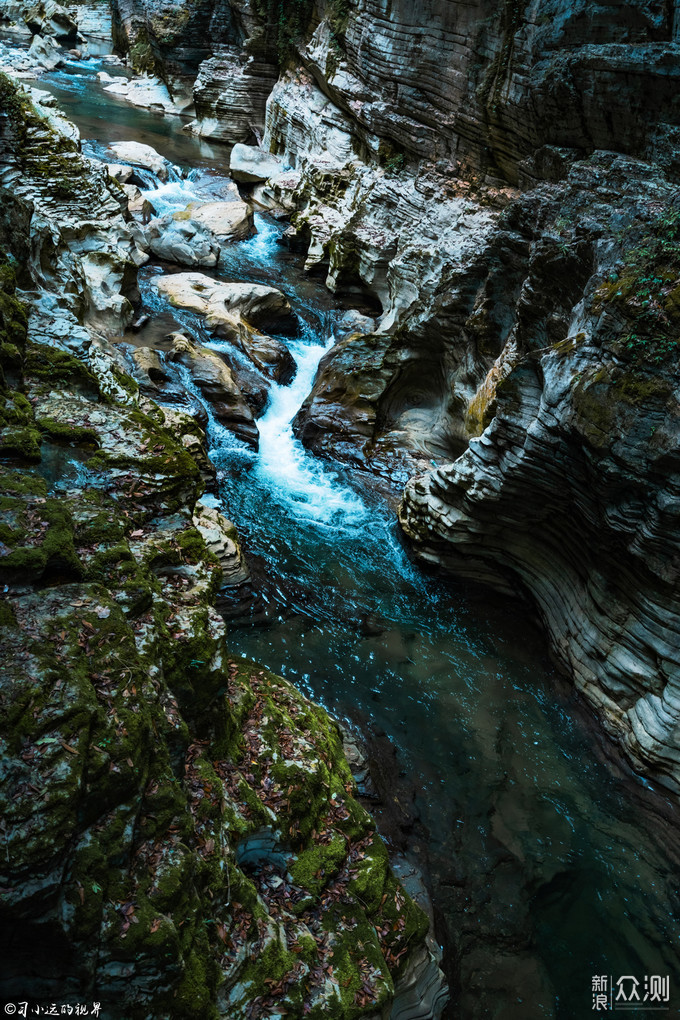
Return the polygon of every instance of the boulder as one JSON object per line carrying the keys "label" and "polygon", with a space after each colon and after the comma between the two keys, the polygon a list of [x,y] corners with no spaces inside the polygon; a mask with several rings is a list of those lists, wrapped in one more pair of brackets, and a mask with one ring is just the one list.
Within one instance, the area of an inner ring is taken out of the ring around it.
{"label": "boulder", "polygon": [[147,220],[156,215],[156,211],[150,202],[145,198],[137,185],[133,184],[123,184],[122,186],[128,198],[128,209],[130,213],[137,213],[146,214]]}
{"label": "boulder", "polygon": [[136,141],[113,142],[109,147],[117,159],[134,166],[139,166],[149,170],[153,173],[162,181],[168,181],[170,163],[154,149],[150,146]]}
{"label": "boulder", "polygon": [[75,42],[78,35],[78,25],[73,16],[63,7],[54,0],[46,0],[42,2],[28,5],[28,9],[24,9],[24,20],[31,31],[46,36],[53,36],[63,41]]}
{"label": "boulder", "polygon": [[154,349],[146,347],[142,347],[133,349],[131,356],[134,367],[133,374],[142,387],[157,392],[158,384],[168,382],[171,377],[161,360],[159,353]]}
{"label": "boulder", "polygon": [[177,219],[183,218],[196,220],[202,223],[218,237],[222,240],[240,240],[249,236],[254,232],[253,213],[251,206],[239,200],[230,202],[190,203],[183,212],[174,214]]}
{"label": "boulder", "polygon": [[254,183],[263,182],[281,173],[284,168],[283,161],[275,155],[260,148],[243,144],[238,144],[233,147],[230,157],[230,172],[235,181],[246,183]]}
{"label": "boulder", "polygon": [[127,165],[115,163],[108,163],[107,168],[110,176],[117,180],[122,185],[127,184],[132,175],[132,168]]}
{"label": "boulder", "polygon": [[140,78],[127,79],[122,77],[112,78],[108,75],[109,81],[104,86],[106,91],[136,106],[143,108],[162,110],[168,113],[176,113],[181,112],[182,104],[178,106],[173,100],[166,84],[157,78],[144,75]]}
{"label": "boulder", "polygon": [[286,323],[291,314],[291,307],[285,295],[276,288],[250,283],[217,281],[199,273],[181,273],[170,276],[161,276],[155,282],[159,289],[167,294],[172,304],[206,315],[209,325],[214,328],[224,325],[228,329],[235,319],[243,319],[255,327],[268,327]]}
{"label": "boulder", "polygon": [[29,55],[39,64],[47,70],[53,70],[64,64],[64,57],[60,48],[54,40],[49,36],[43,37],[40,35],[35,35],[29,48]]}
{"label": "boulder", "polygon": [[341,315],[338,320],[335,330],[337,338],[341,339],[354,334],[366,335],[374,332],[376,328],[376,320],[353,309],[350,309]]}
{"label": "boulder", "polygon": [[244,442],[256,450],[259,442],[259,435],[251,410],[245,402],[230,370],[218,353],[197,344],[180,332],[169,335],[173,345],[167,357],[185,366],[189,371],[194,382],[203,396],[211,406],[217,420]]}
{"label": "boulder", "polygon": [[220,244],[210,230],[201,222],[189,219],[176,219],[171,213],[163,217],[151,220],[145,231],[148,250],[158,258],[184,265],[194,265],[210,267],[217,264],[220,254]]}
{"label": "boulder", "polygon": [[239,542],[236,527],[215,508],[210,507],[199,501],[194,508],[193,523],[203,538],[209,550],[218,560],[222,569],[223,586],[237,586],[250,580],[250,572]]}
{"label": "boulder", "polygon": [[284,384],[291,380],[295,371],[295,362],[284,343],[259,331],[260,326],[289,326],[291,311],[287,298],[277,289],[255,284],[217,281],[198,273],[182,273],[157,278],[155,282],[159,290],[167,295],[171,304],[205,315],[207,324],[216,334],[235,344],[264,375]]}

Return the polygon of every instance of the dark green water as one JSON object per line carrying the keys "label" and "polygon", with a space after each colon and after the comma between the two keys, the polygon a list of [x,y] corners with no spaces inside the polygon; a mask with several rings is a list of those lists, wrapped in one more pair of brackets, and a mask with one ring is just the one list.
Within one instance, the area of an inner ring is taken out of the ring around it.
{"label": "dark green water", "polygon": [[[300,335],[289,343],[300,368],[291,388],[276,388],[261,426],[261,453],[249,454],[213,421],[209,431],[224,510],[235,521],[259,567],[261,594],[269,616],[264,624],[231,628],[231,650],[262,662],[294,682],[337,714],[387,735],[397,748],[394,794],[409,801],[417,821],[410,837],[429,864],[435,904],[447,942],[447,961],[459,1002],[452,1016],[580,1020],[593,1012],[592,977],[632,975],[670,975],[672,1014],[680,1003],[678,848],[670,805],[608,761],[586,715],[549,667],[545,646],[524,608],[425,577],[411,565],[400,544],[392,515],[376,498],[358,493],[355,480],[316,462],[295,442],[288,423],[308,390],[321,353],[331,341],[335,303],[319,284],[303,278],[299,259],[276,244],[279,228],[262,218],[258,237],[229,248],[220,271],[227,277],[273,283],[286,291],[301,319]],[[86,73],[51,75],[50,86],[86,137],[105,142],[131,137],[149,143],[174,162],[202,169],[198,178],[154,193],[156,206],[170,209],[208,192],[225,173],[224,153],[179,133],[177,120],[137,110],[107,97]],[[148,268],[142,274],[143,292],[154,315],[170,315],[155,296]],[[183,329],[200,329],[200,324],[185,316]]]}

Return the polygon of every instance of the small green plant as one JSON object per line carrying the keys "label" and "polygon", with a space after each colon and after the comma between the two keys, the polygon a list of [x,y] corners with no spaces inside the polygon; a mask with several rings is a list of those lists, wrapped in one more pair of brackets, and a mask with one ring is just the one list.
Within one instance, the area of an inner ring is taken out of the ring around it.
{"label": "small green plant", "polygon": [[385,170],[390,175],[394,175],[399,173],[404,169],[405,163],[405,157],[403,153],[400,153],[388,159],[385,164]]}
{"label": "small green plant", "polygon": [[618,338],[617,348],[633,360],[659,364],[680,351],[680,211],[671,209],[643,228],[644,232],[637,231],[637,242],[630,247],[620,268],[612,272],[595,293],[595,310],[611,305],[624,314],[630,325]]}
{"label": "small green plant", "polygon": [[279,63],[282,67],[290,57],[294,51],[295,44],[305,32],[310,22],[314,8],[314,0],[255,0],[255,9],[257,13],[267,24],[268,32],[274,35]]}
{"label": "small green plant", "polygon": [[395,175],[401,172],[405,168],[406,162],[406,157],[405,153],[386,141],[381,141],[378,150],[378,157],[379,163],[385,170],[388,175]]}

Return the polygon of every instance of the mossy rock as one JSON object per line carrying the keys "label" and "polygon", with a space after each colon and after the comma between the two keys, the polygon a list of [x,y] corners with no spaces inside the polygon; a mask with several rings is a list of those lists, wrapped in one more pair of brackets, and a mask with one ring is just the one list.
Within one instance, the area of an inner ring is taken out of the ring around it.
{"label": "mossy rock", "polygon": [[25,306],[16,296],[16,285],[15,262],[8,255],[0,251],[0,373],[10,370],[21,372],[27,333],[27,314]]}
{"label": "mossy rock", "polygon": [[13,582],[27,583],[43,576],[47,570],[73,577],[82,575],[82,565],[76,554],[73,539],[73,524],[67,508],[58,500],[42,498],[36,502],[13,496],[0,496],[0,577]]}
{"label": "mossy rock", "polygon": [[29,463],[39,462],[41,458],[40,445],[40,432],[36,427],[30,403],[22,393],[0,389],[0,455]]}

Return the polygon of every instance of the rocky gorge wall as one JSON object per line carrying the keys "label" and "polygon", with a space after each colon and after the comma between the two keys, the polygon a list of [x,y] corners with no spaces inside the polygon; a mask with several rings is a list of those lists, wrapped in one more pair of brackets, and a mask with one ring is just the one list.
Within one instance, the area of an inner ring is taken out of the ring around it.
{"label": "rocky gorge wall", "polygon": [[[233,19],[221,42],[241,48],[240,65],[249,67],[255,40],[281,72],[272,89],[269,69],[251,116],[252,135],[280,159],[280,172],[255,189],[255,198],[291,216],[291,239],[306,250],[308,270],[324,274],[331,290],[355,293],[370,303],[375,326],[344,338],[330,351],[296,420],[298,435],[316,452],[373,472],[397,489],[412,473],[436,468],[408,485],[399,518],[416,551],[428,562],[532,597],[547,627],[556,655],[636,767],[677,790],[677,554],[675,435],[677,410],[677,323],[675,305],[678,29],[676,5],[635,1],[616,6],[563,1],[482,3],[333,0],[300,6],[298,23],[286,23],[286,5],[231,4]],[[198,66],[196,97],[210,95],[197,124],[231,142],[247,140],[227,110],[240,76],[223,65],[218,78],[214,54]]]}
{"label": "rocky gorge wall", "polygon": [[129,319],[137,250],[125,216],[126,195],[102,167],[80,155],[76,137],[41,94],[25,92],[1,75],[0,419],[0,658],[0,737],[3,746],[0,992],[7,1001],[101,1001],[103,1017],[252,1017],[280,1009],[290,1016],[413,1016],[414,988],[439,980],[424,941],[430,923],[394,878],[383,841],[360,803],[335,722],[283,680],[229,653],[225,623],[214,607],[219,589],[247,577],[233,525],[199,498],[212,477],[203,432],[188,413],[162,408],[141,394],[108,337]]}

